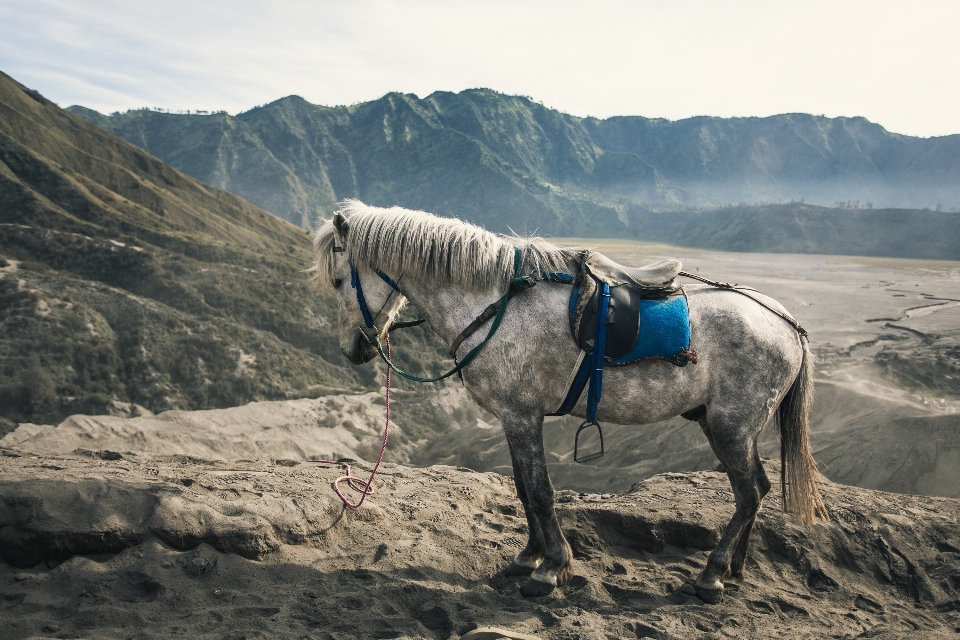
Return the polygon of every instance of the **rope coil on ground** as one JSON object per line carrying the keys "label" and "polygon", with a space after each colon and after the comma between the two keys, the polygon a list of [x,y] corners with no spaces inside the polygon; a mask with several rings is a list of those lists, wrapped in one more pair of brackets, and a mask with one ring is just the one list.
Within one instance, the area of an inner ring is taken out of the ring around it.
{"label": "rope coil on ground", "polygon": [[[385,423],[383,440],[379,456],[368,479],[366,480],[353,475],[350,464],[344,461],[330,460],[313,460],[307,461],[324,464],[342,464],[346,473],[334,480],[332,484],[335,491],[347,508],[356,509],[362,505],[367,495],[372,495],[375,491],[372,484],[385,453],[388,439],[390,420],[390,403],[391,367],[386,368],[385,415]],[[342,492],[338,484],[345,480],[351,489],[362,494],[358,503],[352,503]],[[389,333],[385,337],[387,358],[390,359],[390,348]]]}

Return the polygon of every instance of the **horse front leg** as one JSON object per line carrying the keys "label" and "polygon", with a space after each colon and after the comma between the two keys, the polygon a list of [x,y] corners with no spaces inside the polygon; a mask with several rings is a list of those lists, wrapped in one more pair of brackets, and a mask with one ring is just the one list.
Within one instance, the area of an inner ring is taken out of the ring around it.
{"label": "horse front leg", "polygon": [[511,445],[510,449],[513,468],[514,481],[518,497],[523,507],[528,526],[528,541],[525,547],[514,559],[505,571],[506,576],[528,576],[540,565],[543,558],[545,547],[544,535],[539,520],[533,516],[524,484],[522,472]]}
{"label": "horse front leg", "polygon": [[501,418],[513,460],[515,479],[519,496],[521,484],[527,501],[523,503],[531,529],[528,547],[533,556],[542,555],[542,559],[520,591],[524,597],[534,597],[548,594],[559,584],[566,584],[573,576],[571,549],[562,534],[554,506],[554,492],[547,471],[542,439],[543,416],[525,418],[507,416]]}

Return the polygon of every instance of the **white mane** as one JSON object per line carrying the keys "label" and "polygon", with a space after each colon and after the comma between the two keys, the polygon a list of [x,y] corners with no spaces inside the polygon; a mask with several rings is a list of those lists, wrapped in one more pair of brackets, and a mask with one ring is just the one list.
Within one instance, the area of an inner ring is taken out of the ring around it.
{"label": "white mane", "polygon": [[[523,260],[522,272],[568,270],[579,249],[560,249],[539,238],[503,237],[457,219],[439,217],[429,213],[395,207],[387,209],[367,206],[357,200],[345,200],[340,209],[350,224],[345,247],[356,264],[374,266],[393,276],[434,278],[471,289],[504,288],[513,274],[514,246],[521,248]],[[320,227],[314,239],[315,265],[313,269],[315,286],[321,288],[331,282],[334,263],[334,227],[331,219]]]}

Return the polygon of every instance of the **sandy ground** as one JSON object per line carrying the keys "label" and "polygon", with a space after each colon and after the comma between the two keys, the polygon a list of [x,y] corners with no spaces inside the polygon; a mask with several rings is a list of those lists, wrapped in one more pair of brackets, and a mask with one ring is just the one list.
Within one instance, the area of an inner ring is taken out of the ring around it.
{"label": "sandy ground", "polygon": [[359,512],[345,511],[329,486],[339,469],[309,463],[291,464],[265,459],[232,463],[191,458],[132,455],[106,461],[94,452],[39,457],[7,449],[0,458],[0,541],[5,565],[0,565],[0,638],[56,637],[365,638],[455,638],[477,626],[498,626],[547,638],[898,637],[914,633],[930,637],[960,632],[960,501],[883,493],[829,484],[823,490],[835,521],[804,528],[785,522],[772,493],[759,517],[745,583],[730,587],[722,604],[707,606],[686,592],[732,510],[729,486],[723,474],[707,472],[658,475],[622,495],[562,493],[557,497],[562,526],[576,554],[577,578],[545,598],[525,599],[517,591],[523,580],[498,573],[524,542],[526,526],[508,478],[450,467],[412,468],[389,464],[378,479],[378,491]]}
{"label": "sandy ground", "polygon": [[[837,482],[883,490],[960,498],[960,369],[954,377],[946,356],[952,344],[960,345],[960,263],[828,256],[723,253],[609,241],[598,247],[626,264],[642,264],[669,254],[679,257],[689,271],[715,279],[751,285],[783,302],[811,332],[811,344],[819,356],[818,400],[813,414],[813,443],[823,473]],[[59,425],[24,425],[0,440],[0,446],[60,454],[81,448],[187,455],[228,460],[269,456],[296,460],[343,457],[376,459],[383,422],[381,399],[375,394],[261,403],[223,410],[195,412],[175,411],[129,419],[107,416],[73,416]],[[610,454],[587,466],[572,463],[572,445],[576,419],[549,420],[545,433],[551,474],[557,487],[577,490],[622,491],[637,481],[659,472],[713,469],[716,461],[698,427],[680,418],[644,427],[603,425]],[[497,422],[489,415],[429,443],[404,440],[404,423],[396,424],[387,460],[424,466],[440,463],[511,475],[509,455]],[[892,368],[911,372],[929,370],[940,386],[933,390],[908,390],[902,380],[890,374]],[[450,415],[468,399],[459,387],[444,387],[440,404]],[[769,427],[762,436],[762,454],[776,457],[780,453],[775,430]]]}
{"label": "sandy ground", "polygon": [[[696,637],[899,637],[917,632],[927,637],[960,633],[960,502],[935,496],[960,497],[960,393],[951,352],[960,337],[960,263],[720,253],[614,243],[601,247],[626,263],[639,264],[661,255],[677,255],[691,272],[756,287],[782,301],[810,331],[820,363],[812,442],[823,473],[840,484],[825,486],[833,522],[803,529],[782,521],[776,495],[768,496],[753,538],[749,578],[719,606],[705,606],[682,587],[696,575],[732,510],[730,488],[697,426],[680,418],[644,427],[604,425],[608,456],[587,466],[571,463],[575,419],[551,420],[544,436],[565,533],[576,551],[579,577],[552,597],[527,601],[517,593],[521,581],[498,574],[523,543],[526,525],[514,496],[505,442],[493,416],[483,416],[430,443],[394,438],[386,460],[427,467],[418,469],[389,464],[377,483],[378,492],[357,512],[345,512],[329,485],[340,470],[301,461],[311,458],[375,459],[381,437],[383,404],[378,394],[274,402],[206,412],[174,412],[136,417],[74,416],[59,425],[22,425],[0,443],[0,637],[185,637],[455,638],[478,625],[507,627],[547,638]],[[437,404],[451,415],[464,400],[463,390],[447,386]],[[764,455],[778,455],[777,435],[768,427],[761,440]]]}
{"label": "sandy ground", "polygon": [[[199,411],[168,411],[155,415],[140,407],[141,416],[132,417],[74,415],[57,425],[22,424],[14,431],[0,439],[0,445],[39,452],[66,453],[78,448],[163,454],[181,454],[217,460],[251,459],[265,456],[292,460],[353,458],[376,459],[382,443],[385,418],[383,393],[370,392],[356,395],[335,394],[319,398],[250,403],[240,407]],[[394,410],[391,421],[390,460],[405,463],[424,444],[405,438],[404,419],[398,419]],[[462,388],[450,386],[440,389],[433,401],[436,410],[450,414],[468,401]],[[394,403],[403,403],[406,396],[394,390]]]}

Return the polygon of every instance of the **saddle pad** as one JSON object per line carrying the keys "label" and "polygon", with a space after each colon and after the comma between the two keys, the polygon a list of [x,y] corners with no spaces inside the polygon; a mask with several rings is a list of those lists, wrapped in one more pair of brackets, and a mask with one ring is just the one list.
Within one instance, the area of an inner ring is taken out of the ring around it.
{"label": "saddle pad", "polygon": [[678,364],[687,364],[687,358],[678,354],[690,347],[690,336],[689,313],[686,296],[681,294],[655,299],[639,299],[640,324],[639,333],[635,343],[628,353],[615,359],[608,359],[607,362],[614,365],[626,364],[643,358],[656,357],[665,359]]}

